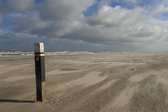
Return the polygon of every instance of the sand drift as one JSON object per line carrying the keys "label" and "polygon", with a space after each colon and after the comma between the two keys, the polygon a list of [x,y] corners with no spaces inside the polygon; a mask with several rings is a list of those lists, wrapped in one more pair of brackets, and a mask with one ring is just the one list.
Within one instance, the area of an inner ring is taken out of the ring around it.
{"label": "sand drift", "polygon": [[34,102],[35,98],[35,81],[34,64],[34,60],[33,56],[22,56],[0,57],[0,112],[18,112],[22,111],[27,112],[168,112],[168,54],[164,53],[115,53],[111,54],[110,53],[102,54],[76,54],[64,55],[46,56],[46,68],[47,102],[46,104]]}

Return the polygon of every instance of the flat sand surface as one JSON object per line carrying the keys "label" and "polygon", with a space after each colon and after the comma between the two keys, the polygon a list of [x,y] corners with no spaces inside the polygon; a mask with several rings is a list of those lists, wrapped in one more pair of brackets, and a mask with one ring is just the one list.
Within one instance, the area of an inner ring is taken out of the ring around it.
{"label": "flat sand surface", "polygon": [[34,57],[30,56],[20,56],[0,57],[0,112],[168,112],[168,53],[107,53],[105,54],[84,54],[66,55],[46,56],[46,80],[47,102],[45,103],[35,102],[35,84],[34,61]]}

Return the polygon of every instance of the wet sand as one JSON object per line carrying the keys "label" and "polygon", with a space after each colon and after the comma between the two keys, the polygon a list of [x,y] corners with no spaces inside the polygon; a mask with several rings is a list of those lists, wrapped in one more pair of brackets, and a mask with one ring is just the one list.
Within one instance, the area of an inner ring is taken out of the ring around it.
{"label": "wet sand", "polygon": [[20,111],[29,112],[168,112],[168,53],[115,53],[111,54],[107,53],[105,54],[82,54],[68,55],[46,56],[46,73],[47,95],[47,103],[34,102],[35,100],[35,85],[34,62],[34,58],[31,56],[20,56],[0,57],[0,112],[22,112]]}

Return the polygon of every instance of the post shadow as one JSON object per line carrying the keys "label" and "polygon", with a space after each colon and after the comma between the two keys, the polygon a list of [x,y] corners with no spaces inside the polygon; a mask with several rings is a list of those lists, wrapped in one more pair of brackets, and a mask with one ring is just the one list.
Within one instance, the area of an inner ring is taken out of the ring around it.
{"label": "post shadow", "polygon": [[10,99],[0,99],[0,103],[35,103],[35,101],[29,100],[22,100]]}

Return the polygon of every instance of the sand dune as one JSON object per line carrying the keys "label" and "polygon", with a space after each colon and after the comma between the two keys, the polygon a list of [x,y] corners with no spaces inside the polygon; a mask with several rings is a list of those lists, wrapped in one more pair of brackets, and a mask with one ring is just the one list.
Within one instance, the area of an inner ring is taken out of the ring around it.
{"label": "sand dune", "polygon": [[0,112],[22,112],[20,111],[29,112],[168,112],[168,54],[164,53],[116,53],[112,54],[79,54],[67,55],[47,56],[46,61],[47,103],[43,104],[38,102],[36,103],[34,102],[35,96],[35,84],[34,65],[34,61],[32,56],[22,57],[24,56],[12,57],[0,57]]}

